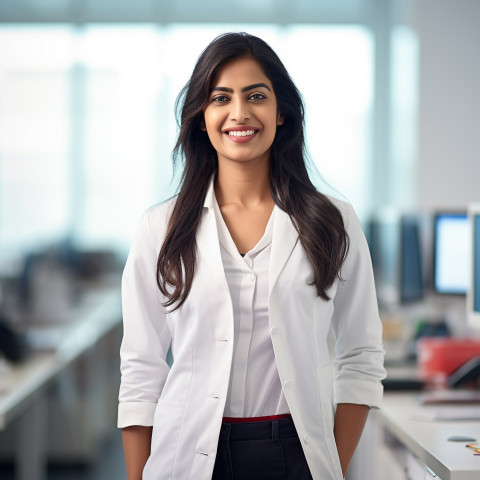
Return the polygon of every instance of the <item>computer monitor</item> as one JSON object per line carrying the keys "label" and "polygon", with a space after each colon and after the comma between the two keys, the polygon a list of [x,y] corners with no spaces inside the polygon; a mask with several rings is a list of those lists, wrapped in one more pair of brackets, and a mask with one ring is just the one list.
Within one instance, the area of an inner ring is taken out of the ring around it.
{"label": "computer monitor", "polygon": [[400,222],[400,280],[399,284],[400,302],[403,304],[422,300],[424,295],[424,282],[421,234],[422,220],[420,216],[416,215],[402,215]]}
{"label": "computer monitor", "polygon": [[436,214],[434,218],[434,248],[433,271],[433,286],[436,293],[443,294],[465,295],[467,291],[470,280],[470,268],[469,268],[471,236],[470,229],[470,223],[466,212],[442,212]]}
{"label": "computer monitor", "polygon": [[374,273],[378,301],[381,308],[387,308],[398,303],[398,261],[399,239],[399,217],[397,213],[389,209],[381,209],[372,216],[369,222],[367,229],[367,237],[369,245]]}
{"label": "computer monitor", "polygon": [[480,331],[480,204],[474,204],[469,207],[469,217],[471,228],[471,250],[470,275],[471,282],[467,294],[467,311],[469,324]]}
{"label": "computer monitor", "polygon": [[425,219],[421,214],[401,214],[397,211],[389,209],[381,209],[371,218],[367,226],[367,236],[371,253],[378,299],[381,308],[386,308],[397,305],[422,300],[424,293],[424,256],[422,252],[422,241]]}

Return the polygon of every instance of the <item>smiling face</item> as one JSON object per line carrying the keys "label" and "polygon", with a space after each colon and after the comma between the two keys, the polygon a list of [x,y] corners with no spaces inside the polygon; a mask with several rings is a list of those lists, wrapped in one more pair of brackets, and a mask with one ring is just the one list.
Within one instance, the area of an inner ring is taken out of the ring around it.
{"label": "smiling face", "polygon": [[221,68],[213,81],[207,104],[204,110],[205,127],[210,140],[217,153],[219,162],[229,161],[240,162],[256,161],[261,162],[268,162],[270,155],[270,149],[274,139],[277,126],[283,124],[283,119],[278,111],[276,98],[272,84],[259,65],[253,58],[242,58],[232,60]]}

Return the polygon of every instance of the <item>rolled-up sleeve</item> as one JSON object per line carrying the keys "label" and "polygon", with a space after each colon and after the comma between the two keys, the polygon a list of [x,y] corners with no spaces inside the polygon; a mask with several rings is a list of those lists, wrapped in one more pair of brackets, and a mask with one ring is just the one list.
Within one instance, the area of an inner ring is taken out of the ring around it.
{"label": "rolled-up sleeve", "polygon": [[334,396],[336,404],[343,403],[362,404],[377,408],[381,403],[383,388],[381,381],[385,376],[385,370],[383,366],[384,354],[382,342],[382,328],[378,310],[371,259],[365,237],[358,219],[351,206],[345,205],[343,213],[350,242],[349,251],[341,270],[341,277],[334,300],[333,330],[335,337],[335,375]]}
{"label": "rolled-up sleeve", "polygon": [[166,314],[162,303],[163,299],[156,283],[156,271],[158,248],[154,241],[150,226],[149,212],[147,210],[138,225],[122,277],[122,302],[124,333],[120,351],[121,367],[121,382],[119,394],[118,427],[122,428],[133,425],[152,426],[156,406],[169,371],[166,359],[171,340],[171,335],[166,320]]}

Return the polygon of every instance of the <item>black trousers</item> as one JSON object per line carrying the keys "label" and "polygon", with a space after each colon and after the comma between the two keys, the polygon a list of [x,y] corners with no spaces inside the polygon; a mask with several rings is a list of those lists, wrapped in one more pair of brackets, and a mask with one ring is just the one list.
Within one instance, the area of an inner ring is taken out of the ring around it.
{"label": "black trousers", "polygon": [[298,436],[291,418],[247,423],[223,423],[221,428],[216,459],[213,473],[212,480],[313,480],[310,472]]}

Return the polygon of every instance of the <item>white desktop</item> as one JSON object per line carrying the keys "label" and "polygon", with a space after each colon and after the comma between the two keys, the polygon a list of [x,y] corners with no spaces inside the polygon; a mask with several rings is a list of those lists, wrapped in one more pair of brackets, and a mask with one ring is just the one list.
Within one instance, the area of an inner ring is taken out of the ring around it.
{"label": "white desktop", "polygon": [[[439,393],[451,393],[454,398],[453,403],[448,403],[448,395],[438,395],[446,400],[442,403],[433,395],[435,401],[424,403],[427,391],[411,391],[397,392],[386,390],[383,406],[380,410],[371,412],[365,433],[354,459],[347,480],[362,480],[366,478],[373,480],[415,480],[419,479],[452,480],[480,480],[480,456],[475,456],[473,451],[465,447],[468,442],[480,445],[480,405],[478,398],[480,390],[477,388],[469,391],[445,390]],[[463,338],[480,338],[480,205],[469,205],[468,212],[438,212],[432,218],[428,241],[427,259],[431,269],[424,272],[424,289],[422,297],[413,303],[400,303],[386,310],[386,318],[392,317],[392,313],[403,313],[413,325],[425,312],[432,312],[432,320],[441,311],[446,319],[450,310],[456,310],[458,327]],[[415,364],[393,367],[387,365],[388,376],[409,376],[421,380]],[[399,247],[396,262],[399,266],[406,261],[399,256],[413,250],[415,259],[417,249],[409,248],[403,251]],[[405,288],[405,282],[401,282],[401,268],[397,273],[387,278],[396,278],[397,289]],[[411,269],[412,275],[405,277],[413,286],[418,285],[418,272]],[[456,404],[458,397],[467,398],[469,393],[473,395],[470,403]],[[368,462],[372,448],[375,453],[373,463]],[[383,253],[384,244],[373,245]],[[384,224],[376,225],[377,231],[384,229]],[[382,267],[388,263],[377,261],[377,266]],[[386,340],[385,349],[390,346]]]}

